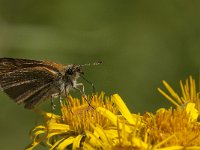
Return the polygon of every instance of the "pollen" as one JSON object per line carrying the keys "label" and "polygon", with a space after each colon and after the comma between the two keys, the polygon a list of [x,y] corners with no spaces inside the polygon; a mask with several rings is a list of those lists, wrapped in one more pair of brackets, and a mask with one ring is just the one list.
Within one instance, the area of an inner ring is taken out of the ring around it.
{"label": "pollen", "polygon": [[[104,128],[110,127],[111,123],[107,118],[103,116],[99,113],[96,110],[97,107],[101,107],[106,109],[110,111],[115,114],[117,114],[118,111],[115,106],[114,108],[114,103],[111,101],[109,97],[105,97],[104,93],[99,94],[101,95],[93,95],[92,97],[82,98],[82,101],[76,98],[68,97],[66,103],[62,104],[61,109],[62,115],[62,119],[64,124],[68,124],[75,133],[79,134],[83,134],[85,130],[92,131],[94,130],[91,128],[91,124],[98,124]],[[67,105],[68,102],[71,105]],[[88,106],[88,102],[90,103]]]}
{"label": "pollen", "polygon": [[189,146],[200,145],[200,132],[199,134],[200,129],[200,125],[198,122],[190,120],[190,116],[191,114],[186,111],[188,105],[185,110],[181,108],[173,109],[171,108],[167,110],[165,109],[161,109],[157,111],[155,115],[149,115],[149,117],[145,116],[146,124],[146,132],[148,132],[150,138],[150,143],[152,143],[156,145],[165,141],[162,145],[162,147],[165,147],[173,145]]}

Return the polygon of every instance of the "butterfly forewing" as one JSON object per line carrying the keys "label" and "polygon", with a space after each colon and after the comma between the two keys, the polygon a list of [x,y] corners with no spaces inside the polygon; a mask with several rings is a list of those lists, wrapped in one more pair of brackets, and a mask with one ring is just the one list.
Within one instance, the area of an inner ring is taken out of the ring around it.
{"label": "butterfly forewing", "polygon": [[56,78],[61,75],[63,70],[64,70],[64,66],[46,61],[39,61],[22,59],[4,58],[0,58],[0,85],[4,92],[8,94],[11,98],[15,100],[16,103],[25,103],[25,107],[27,108],[31,108],[39,102],[45,99],[55,92],[55,87],[53,84]]}
{"label": "butterfly forewing", "polygon": [[46,61],[29,60],[25,59],[21,59],[7,58],[0,58],[0,73],[4,73],[20,69],[26,68],[41,67],[45,67],[51,69],[52,71],[59,72],[64,69],[64,66],[63,65],[52,62]]}

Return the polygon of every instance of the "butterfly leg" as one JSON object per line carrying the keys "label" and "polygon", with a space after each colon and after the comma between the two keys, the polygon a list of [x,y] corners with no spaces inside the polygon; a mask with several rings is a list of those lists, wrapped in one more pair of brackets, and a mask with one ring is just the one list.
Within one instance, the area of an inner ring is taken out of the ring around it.
{"label": "butterfly leg", "polygon": [[92,97],[93,99],[93,95],[94,96],[96,92],[94,84],[90,81],[88,80],[83,76],[81,76],[84,80],[92,86],[93,92]]}
{"label": "butterfly leg", "polygon": [[58,97],[59,96],[61,98],[59,93],[54,93],[56,94],[52,94],[51,97],[51,111],[54,112],[56,105],[54,103],[54,99]]}
{"label": "butterfly leg", "polygon": [[92,86],[93,92],[94,94],[96,92],[94,84],[90,81],[88,80],[83,76],[81,76],[84,80]]}
{"label": "butterfly leg", "polygon": [[[73,87],[75,90],[79,91],[85,100],[87,101],[88,105],[94,109],[94,108],[88,100],[84,91],[84,87],[83,83],[77,83],[76,86]],[[82,86],[82,89],[78,88],[77,86]]]}
{"label": "butterfly leg", "polygon": [[83,90],[79,89],[82,91],[83,95],[85,95],[85,89],[83,83],[78,83],[77,82],[76,87],[80,87],[81,85],[82,89]]}
{"label": "butterfly leg", "polygon": [[55,109],[56,105],[54,103],[54,96],[52,94],[51,99],[51,112],[53,113]]}
{"label": "butterfly leg", "polygon": [[60,95],[59,100],[61,107],[63,104],[63,100],[62,102],[63,99]]}
{"label": "butterfly leg", "polygon": [[[87,102],[87,100],[85,92],[84,84],[82,83],[77,83],[75,87],[74,88],[79,91],[84,98],[84,100],[85,98]],[[82,87],[82,89],[81,89],[77,87]],[[89,103],[88,102],[88,104],[89,104]]]}

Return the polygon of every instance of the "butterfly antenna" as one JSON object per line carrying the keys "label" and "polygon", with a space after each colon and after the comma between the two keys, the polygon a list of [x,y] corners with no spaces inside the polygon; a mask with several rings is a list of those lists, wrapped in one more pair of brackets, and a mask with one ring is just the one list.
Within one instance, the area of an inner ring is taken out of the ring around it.
{"label": "butterfly antenna", "polygon": [[103,63],[101,62],[103,61],[96,61],[98,62],[91,63],[80,65],[79,64],[80,67],[89,66],[96,66]]}
{"label": "butterfly antenna", "polygon": [[[102,61],[96,61],[98,62],[91,63],[80,65],[79,64],[80,67],[89,66],[96,66],[102,64]],[[95,87],[93,83],[87,79],[82,75],[80,75],[80,77],[92,86],[93,92],[94,94],[95,92]]]}

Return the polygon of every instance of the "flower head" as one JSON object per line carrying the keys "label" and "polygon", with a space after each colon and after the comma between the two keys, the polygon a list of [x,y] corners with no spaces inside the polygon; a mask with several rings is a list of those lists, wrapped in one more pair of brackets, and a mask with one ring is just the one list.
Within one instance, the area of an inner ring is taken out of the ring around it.
{"label": "flower head", "polygon": [[131,114],[127,107],[119,95],[116,94],[110,97],[105,97],[103,92],[99,95],[95,95],[90,99],[92,107],[87,104],[83,98],[81,103],[79,99],[69,97],[67,100],[68,105],[64,104],[61,105],[61,115],[56,115],[52,113],[43,112],[44,118],[44,124],[36,126],[32,131],[32,136],[33,142],[26,149],[32,149],[41,143],[44,143],[52,149],[56,148],[59,149],[63,149],[71,147],[72,149],[76,149],[82,147],[86,149],[113,149],[119,147],[130,147],[147,148],[148,144],[143,141],[139,135],[140,131],[139,130],[144,124],[142,123],[141,116],[136,114]]}
{"label": "flower head", "polygon": [[139,149],[146,149],[150,147],[148,142],[147,144],[140,135],[140,130],[143,126],[144,124],[142,123],[141,116],[137,114],[131,114],[129,110],[121,98],[118,94],[113,94],[112,99],[116,105],[121,114],[122,115],[116,115],[111,112],[110,111],[100,107],[96,109],[99,112],[105,117],[113,123],[112,127],[108,129],[104,129],[98,125],[94,126],[95,129],[93,135],[91,132],[89,140],[86,141],[83,146],[84,149],[92,149],[90,150],[97,149],[107,149],[105,150],[114,149],[119,149],[117,148],[123,149],[127,148],[132,149],[138,148]]}
{"label": "flower head", "polygon": [[[115,94],[107,98],[104,93],[96,94],[91,97],[83,98],[81,100],[70,96],[61,104],[60,115],[57,115],[53,113],[46,112],[42,112],[44,119],[43,123],[34,127],[31,132],[32,142],[26,149],[30,150],[34,148],[39,144],[44,144],[50,148],[48,149],[56,149],[60,150],[67,149],[71,149],[75,150],[80,148],[89,150],[102,149],[110,150],[125,149],[152,150],[163,150],[172,149],[176,150],[187,149],[200,149],[200,124],[198,120],[198,117],[200,113],[199,106],[199,93],[196,89],[195,81],[194,81],[191,76],[184,86],[181,80],[181,86],[182,96],[180,96],[168,85],[166,81],[163,82],[170,94],[170,96],[166,94],[163,90],[159,89],[160,92],[177,107],[168,109],[162,108],[158,109],[155,113],[147,112],[143,115],[132,113],[118,94]],[[90,101],[90,106],[88,105],[88,101]]]}
{"label": "flower head", "polygon": [[[191,113],[187,111],[191,107],[189,103],[184,109],[180,108],[174,109],[171,108],[167,110],[165,109],[161,109],[157,111],[155,115],[146,115],[145,114],[144,119],[146,122],[146,132],[148,132],[150,143],[153,143],[154,146],[158,145],[162,147],[172,146],[174,145],[185,146],[189,146],[200,145],[200,124],[195,120],[191,117]],[[158,144],[162,142],[162,145]]]}
{"label": "flower head", "polygon": [[118,112],[114,104],[109,97],[105,97],[103,92],[99,95],[95,95],[87,99],[91,101],[91,106],[89,106],[83,97],[82,102],[78,99],[70,97],[67,98],[65,103],[61,104],[61,115],[56,115],[52,113],[43,112],[44,118],[44,124],[36,126],[32,131],[33,143],[26,149],[32,149],[43,141],[47,145],[52,149],[56,148],[61,149],[66,147],[70,145],[74,148],[80,147],[81,141],[87,136],[86,133],[94,131],[94,128],[90,125],[94,124],[98,124],[103,128],[108,128],[113,124],[109,120],[95,110],[97,106],[98,107],[102,106],[101,107],[106,109],[116,115]]}

